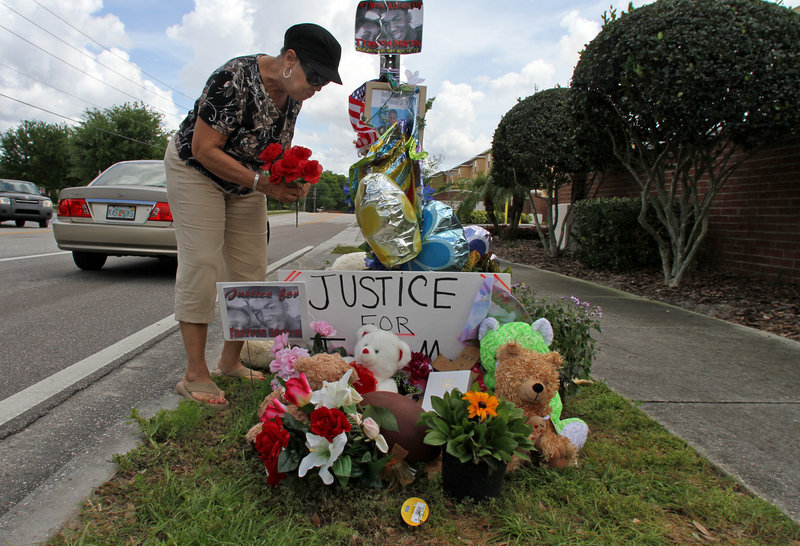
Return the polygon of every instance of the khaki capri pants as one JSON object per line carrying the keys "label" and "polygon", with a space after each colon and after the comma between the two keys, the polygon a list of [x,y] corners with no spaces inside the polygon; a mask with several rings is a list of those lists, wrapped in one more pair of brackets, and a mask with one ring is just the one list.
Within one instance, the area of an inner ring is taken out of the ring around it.
{"label": "khaki capri pants", "polygon": [[170,141],[165,154],[165,163],[169,204],[173,216],[178,250],[178,263],[175,288],[175,319],[182,322],[208,324],[214,319],[217,282],[265,281],[267,266],[267,215],[265,194],[254,192],[241,196],[227,194],[203,174],[188,166],[179,158],[174,142]]}

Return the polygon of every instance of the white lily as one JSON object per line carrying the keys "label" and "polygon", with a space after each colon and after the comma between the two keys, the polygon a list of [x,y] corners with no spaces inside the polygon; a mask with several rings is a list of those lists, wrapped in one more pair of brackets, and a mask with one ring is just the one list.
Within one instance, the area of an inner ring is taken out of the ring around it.
{"label": "white lily", "polygon": [[311,394],[310,402],[317,408],[323,406],[331,409],[358,403],[363,399],[359,393],[349,385],[349,379],[353,372],[352,368],[346,372],[338,381],[333,382],[323,381],[323,387]]}
{"label": "white lily", "polygon": [[325,484],[329,485],[333,483],[334,477],[330,470],[331,466],[339,457],[343,453],[347,440],[346,433],[342,432],[329,441],[324,437],[310,433],[306,433],[306,445],[309,449],[309,453],[300,461],[298,473],[299,477],[304,477],[310,468],[319,467],[319,473],[320,477]]}

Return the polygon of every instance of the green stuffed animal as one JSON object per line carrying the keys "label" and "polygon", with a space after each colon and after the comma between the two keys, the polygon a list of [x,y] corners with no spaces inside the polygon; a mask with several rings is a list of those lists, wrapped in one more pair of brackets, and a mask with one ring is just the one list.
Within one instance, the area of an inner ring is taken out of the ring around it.
{"label": "green stuffed animal", "polygon": [[484,378],[485,386],[493,391],[495,387],[496,353],[500,346],[513,341],[527,349],[543,353],[549,352],[549,346],[554,336],[552,326],[547,319],[541,318],[530,324],[523,322],[513,322],[500,325],[495,318],[490,317],[483,320],[479,326],[480,354],[481,362],[485,371]]}

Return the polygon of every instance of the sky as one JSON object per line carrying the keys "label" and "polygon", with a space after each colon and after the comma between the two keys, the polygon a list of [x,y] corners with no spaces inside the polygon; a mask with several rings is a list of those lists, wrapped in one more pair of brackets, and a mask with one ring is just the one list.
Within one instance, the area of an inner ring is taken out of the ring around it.
{"label": "sky", "polygon": [[[140,100],[162,114],[165,128],[174,131],[194,103],[210,73],[232,57],[254,53],[279,54],[286,28],[296,23],[313,22],[328,28],[343,46],[340,74],[344,85],[329,84],[305,103],[297,124],[293,144],[309,147],[325,169],[344,175],[358,158],[353,142],[356,136],[349,123],[347,96],[361,84],[379,76],[379,56],[354,51],[354,29],[357,0],[293,0],[285,2],[267,0],[0,0],[0,132],[16,127],[23,119],[74,125],[87,109],[100,109]],[[608,0],[534,1],[424,0],[422,52],[400,56],[401,81],[407,69],[424,79],[428,98],[435,97],[433,108],[427,113],[423,149],[440,160],[439,170],[447,170],[490,148],[493,134],[502,116],[520,99],[556,85],[568,86],[581,49],[600,31],[603,13],[612,5]],[[800,6],[800,0],[783,2],[790,7]],[[650,3],[640,0],[634,6]]]}

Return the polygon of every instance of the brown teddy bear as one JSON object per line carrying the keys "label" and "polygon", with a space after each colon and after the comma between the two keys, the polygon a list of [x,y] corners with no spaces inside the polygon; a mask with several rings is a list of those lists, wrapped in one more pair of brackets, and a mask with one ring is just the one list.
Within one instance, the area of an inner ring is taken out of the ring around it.
{"label": "brown teddy bear", "polygon": [[[331,382],[339,381],[345,373],[353,368],[338,354],[319,353],[319,354],[299,358],[295,364],[295,370],[299,373],[304,373],[312,391],[322,389],[324,381]],[[294,405],[288,403],[284,396],[284,388],[280,387],[268,395],[259,407],[258,416],[262,415],[272,400],[276,398],[287,407],[287,411],[298,421],[305,422],[309,419],[306,414]],[[251,428],[246,435],[248,442],[253,446],[256,438],[261,431],[262,424],[258,423]]]}
{"label": "brown teddy bear", "polygon": [[[558,391],[560,383],[558,371],[563,361],[557,352],[542,353],[524,348],[515,342],[510,342],[500,347],[497,352],[496,385],[495,395],[506,399],[523,409],[529,423],[534,429],[531,436],[536,448],[546,465],[556,468],[564,468],[576,461],[577,452],[585,443],[589,427],[580,419],[560,419],[561,401]],[[514,459],[510,464],[510,469],[517,467],[521,461]]]}

